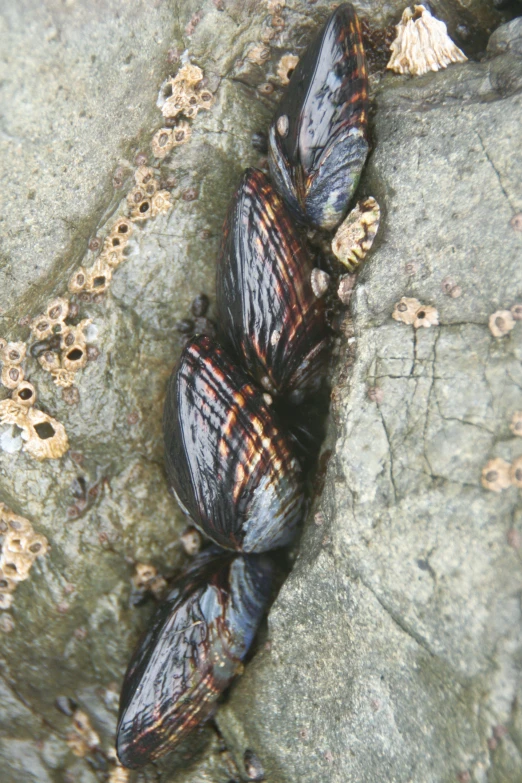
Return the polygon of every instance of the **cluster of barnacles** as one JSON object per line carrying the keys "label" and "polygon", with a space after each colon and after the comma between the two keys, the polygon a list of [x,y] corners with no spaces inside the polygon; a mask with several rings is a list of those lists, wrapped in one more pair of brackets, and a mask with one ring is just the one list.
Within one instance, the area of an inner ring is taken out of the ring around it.
{"label": "cluster of barnacles", "polygon": [[[62,296],[51,301],[42,313],[30,322],[32,343],[31,352],[43,369],[51,374],[55,384],[61,388],[64,400],[72,404],[78,402],[79,394],[74,385],[76,373],[85,366],[89,358],[97,358],[97,347],[87,344],[87,329],[93,321],[85,319],[76,324],[69,322],[78,316],[79,305]],[[110,285],[113,272],[125,259],[125,250],[138,222],[167,212],[171,207],[170,192],[162,189],[153,169],[143,165],[135,171],[135,186],[126,198],[130,217],[119,217],[110,228],[97,258],[89,269],[82,267],[76,270],[69,282],[69,292],[80,299],[104,293]],[[24,380],[23,362],[27,352],[27,343],[8,343],[0,338],[1,383],[12,392],[11,399],[0,401],[0,424],[14,424],[22,430],[23,449],[32,457],[39,460],[60,458],[68,449],[68,438],[63,425],[35,407],[36,391],[33,385]]]}
{"label": "cluster of barnacles", "polygon": [[31,323],[31,332],[35,340],[33,353],[37,354],[37,361],[43,369],[51,374],[54,382],[58,387],[69,388],[73,385],[76,373],[85,366],[88,358],[88,349],[85,330],[93,322],[89,319],[82,320],[77,326],[66,322],[68,317],[76,314],[76,308],[71,308],[70,302],[63,298],[57,298],[49,303],[43,314],[37,316]]}
{"label": "cluster of barnacles", "polygon": [[[261,30],[260,39],[250,42],[244,58],[250,63],[261,66],[265,65],[270,59],[271,55],[270,47],[277,36],[282,33],[286,25],[283,15],[283,11],[287,0],[266,0],[267,10],[269,14]],[[276,76],[270,76],[271,81],[265,82],[259,85],[258,90],[265,95],[270,95],[274,90],[274,82],[282,86],[287,86],[299,60],[298,56],[292,53],[288,53],[281,56],[276,68]],[[245,61],[239,60],[236,65],[242,66]]]}
{"label": "cluster of barnacles", "polygon": [[46,537],[36,533],[28,520],[14,513],[0,502],[0,609],[9,609],[12,603],[14,592],[19,582],[26,580],[37,557],[45,555],[48,550],[48,543]]}
{"label": "cluster of barnacles", "polygon": [[2,384],[11,391],[11,397],[0,401],[0,424],[14,425],[20,429],[24,451],[37,460],[60,458],[69,448],[68,439],[63,425],[44,412],[35,407],[36,391],[33,385],[24,379],[24,373],[22,365],[26,355],[26,343],[7,342],[0,338],[0,359],[2,363]]}
{"label": "cluster of barnacles", "polygon": [[73,294],[104,294],[110,285],[113,272],[125,259],[125,250],[134,230],[134,224],[159,215],[168,212],[172,205],[170,198],[170,192],[162,189],[153,169],[143,165],[138,167],[135,173],[135,186],[127,196],[127,205],[131,219],[124,217],[118,218],[110,230],[103,244],[102,250],[90,269],[78,268],[69,281],[69,291]]}
{"label": "cluster of barnacles", "polygon": [[[167,156],[173,148],[189,141],[191,134],[191,128],[186,119],[194,119],[201,109],[210,109],[214,101],[214,97],[209,90],[201,86],[203,79],[203,72],[199,67],[188,63],[181,67],[176,76],[168,78],[161,87],[158,99],[158,106],[162,111],[167,127],[161,128],[154,136],[152,140],[152,148],[154,156],[161,159]],[[180,115],[184,116],[186,120],[179,120]]]}
{"label": "cluster of barnacles", "polygon": [[422,327],[427,328],[439,324],[438,313],[435,307],[428,305],[424,305],[415,298],[402,297],[400,301],[395,306],[392,316],[395,320],[409,325],[413,325],[416,329]]}

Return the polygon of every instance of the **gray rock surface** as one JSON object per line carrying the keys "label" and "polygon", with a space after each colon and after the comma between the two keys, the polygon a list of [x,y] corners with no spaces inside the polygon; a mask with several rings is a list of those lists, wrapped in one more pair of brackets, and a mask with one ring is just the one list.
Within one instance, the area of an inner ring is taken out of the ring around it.
{"label": "gray rock surface", "polygon": [[[519,21],[496,31],[489,46],[495,58],[414,80],[388,76],[378,86],[374,153],[362,188],[378,197],[385,214],[378,248],[362,273],[353,309],[356,355],[341,345],[329,447],[334,449],[320,506],[327,521],[307,524],[296,566],[269,616],[269,646],[257,655],[219,716],[219,724],[240,766],[245,748],[256,750],[271,781],[453,780],[467,769],[479,781],[520,780],[521,718],[513,702],[520,654],[518,603],[520,559],[516,549],[521,523],[515,488],[496,496],[480,488],[480,468],[491,456],[515,457],[522,449],[507,427],[510,414],[520,408],[520,324],[500,342],[490,336],[486,323],[492,310],[511,306],[522,294],[517,264],[522,238],[508,224],[522,206],[519,145],[521,68]],[[167,577],[186,559],[178,539],[186,524],[167,492],[163,473],[160,419],[165,382],[181,346],[174,325],[201,289],[212,295],[215,258],[226,207],[243,167],[260,162],[250,143],[251,132],[266,128],[280,89],[275,76],[280,55],[301,50],[331,4],[288,3],[281,13],[285,26],[272,38],[262,67],[247,56],[274,32],[267,6],[252,2],[35,2],[2,2],[0,104],[3,242],[0,266],[0,337],[28,340],[24,318],[36,316],[50,298],[64,293],[72,270],[95,259],[86,246],[94,235],[104,236],[131,184],[136,152],[150,153],[150,138],[162,121],[154,102],[163,77],[177,70],[182,51],[203,68],[217,103],[193,121],[191,143],[176,149],[159,167],[162,180],[175,176],[173,210],[136,230],[131,254],[114,275],[110,291],[101,301],[81,304],[81,315],[94,319],[100,356],[78,375],[79,405],[69,406],[33,359],[25,365],[44,409],[66,425],[72,449],[62,460],[36,464],[23,452],[0,452],[0,500],[27,518],[53,545],[15,592],[12,610],[0,614],[0,781],[96,781],[106,779],[99,754],[76,758],[66,743],[72,721],[55,709],[56,696],[71,696],[89,716],[107,752],[113,741],[119,684],[131,651],[153,608],[128,606],[135,562],[152,563]],[[171,759],[145,770],[140,779],[170,783],[227,783],[236,773],[209,727]],[[501,19],[487,2],[449,2],[432,7],[453,28],[468,24],[470,52]],[[405,294],[438,306],[442,326],[418,332],[389,318],[395,302]],[[399,19],[402,2],[357,4],[376,29]],[[443,296],[439,283],[450,274],[464,290],[458,300]],[[78,516],[74,481],[80,476],[91,491]],[[367,386],[383,389],[379,405],[366,397]],[[123,187],[112,188],[116,169]],[[489,747],[494,725],[500,738]]]}

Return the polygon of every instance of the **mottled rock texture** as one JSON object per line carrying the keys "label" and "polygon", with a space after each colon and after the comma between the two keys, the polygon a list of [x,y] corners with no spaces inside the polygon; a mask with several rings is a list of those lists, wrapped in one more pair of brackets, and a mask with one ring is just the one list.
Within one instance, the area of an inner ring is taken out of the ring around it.
{"label": "mottled rock texture", "polygon": [[[516,699],[521,652],[519,604],[522,519],[514,487],[498,495],[481,489],[479,472],[489,458],[521,455],[522,441],[508,430],[511,413],[522,408],[522,324],[500,340],[487,329],[488,315],[522,300],[520,265],[522,237],[509,223],[522,209],[520,147],[522,68],[519,20],[493,34],[489,58],[417,80],[375,74],[374,151],[361,191],[378,197],[384,215],[378,245],[361,274],[352,309],[353,322],[340,346],[329,443],[332,452],[324,492],[307,523],[297,562],[269,617],[268,637],[219,715],[219,725],[241,769],[245,748],[256,751],[272,783],[339,781],[452,781],[468,772],[478,782],[522,781],[522,721]],[[128,603],[135,562],[152,563],[167,577],[185,560],[178,538],[186,523],[167,493],[162,464],[160,421],[165,382],[182,345],[174,328],[199,290],[212,295],[216,253],[227,204],[243,168],[261,161],[250,143],[251,133],[267,127],[280,91],[275,75],[281,55],[300,52],[332,4],[291,2],[276,13],[262,2],[164,2],[3,0],[1,30],[2,256],[0,262],[0,335],[12,340],[29,339],[25,317],[36,316],[51,297],[65,293],[71,271],[95,258],[86,245],[104,230],[131,185],[136,153],[145,151],[151,164],[150,139],[162,122],[154,101],[163,78],[177,70],[182,52],[203,68],[217,103],[193,121],[191,142],[175,150],[159,167],[162,180],[172,179],[173,211],[147,223],[132,237],[132,251],[101,301],[81,304],[81,316],[93,318],[100,356],[78,375],[79,404],[71,407],[32,359],[26,372],[37,388],[41,407],[66,425],[72,451],[60,461],[35,463],[22,452],[0,452],[0,499],[48,537],[52,548],[17,589],[12,609],[0,615],[0,781],[97,783],[107,778],[100,752],[76,758],[65,743],[72,721],[54,707],[57,696],[70,696],[87,712],[106,752],[113,742],[119,684],[132,649],[152,610],[151,602],[134,609]],[[239,774],[209,727],[174,757],[142,772],[141,780],[169,783],[227,783]],[[464,6],[449,1],[431,4],[469,55],[480,50],[501,17],[488,3],[474,0]],[[438,308],[441,326],[416,331],[391,319],[392,306],[406,295]],[[356,5],[376,30],[398,21],[403,5],[396,1]],[[450,275],[463,290],[459,298],[444,296],[440,283]],[[366,390],[381,389],[373,402]],[[322,508],[323,525],[313,522]]]}

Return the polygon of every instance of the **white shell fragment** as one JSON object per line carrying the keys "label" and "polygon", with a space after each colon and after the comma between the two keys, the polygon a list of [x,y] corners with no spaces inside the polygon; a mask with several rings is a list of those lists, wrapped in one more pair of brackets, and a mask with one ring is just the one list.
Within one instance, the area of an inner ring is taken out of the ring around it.
{"label": "white shell fragment", "polygon": [[396,26],[397,37],[391,45],[391,56],[387,68],[401,74],[422,75],[430,71],[436,71],[446,68],[450,63],[464,62],[468,59],[463,52],[457,47],[448,35],[446,25],[442,21],[435,19],[429,11],[422,5],[414,5],[414,12],[408,7],[404,10],[400,24]]}
{"label": "white shell fragment", "polygon": [[380,219],[380,206],[372,196],[358,203],[355,209],[351,211],[338,229],[332,242],[332,250],[337,259],[352,272],[358,267],[370,249],[378,231]]}
{"label": "white shell fragment", "polygon": [[326,272],[318,268],[313,268],[311,275],[311,287],[316,298],[322,298],[328,289],[330,280],[330,275]]}

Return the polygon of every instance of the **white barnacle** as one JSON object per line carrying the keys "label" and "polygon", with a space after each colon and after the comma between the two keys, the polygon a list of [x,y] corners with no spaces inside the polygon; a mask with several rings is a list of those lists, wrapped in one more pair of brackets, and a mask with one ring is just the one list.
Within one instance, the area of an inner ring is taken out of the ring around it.
{"label": "white barnacle", "polygon": [[391,57],[388,63],[387,68],[401,74],[420,75],[446,68],[450,63],[464,62],[468,59],[463,52],[457,47],[448,35],[446,26],[443,21],[438,20],[422,5],[414,5],[414,12],[408,7],[404,10],[400,24],[396,26],[397,37],[391,45]]}

